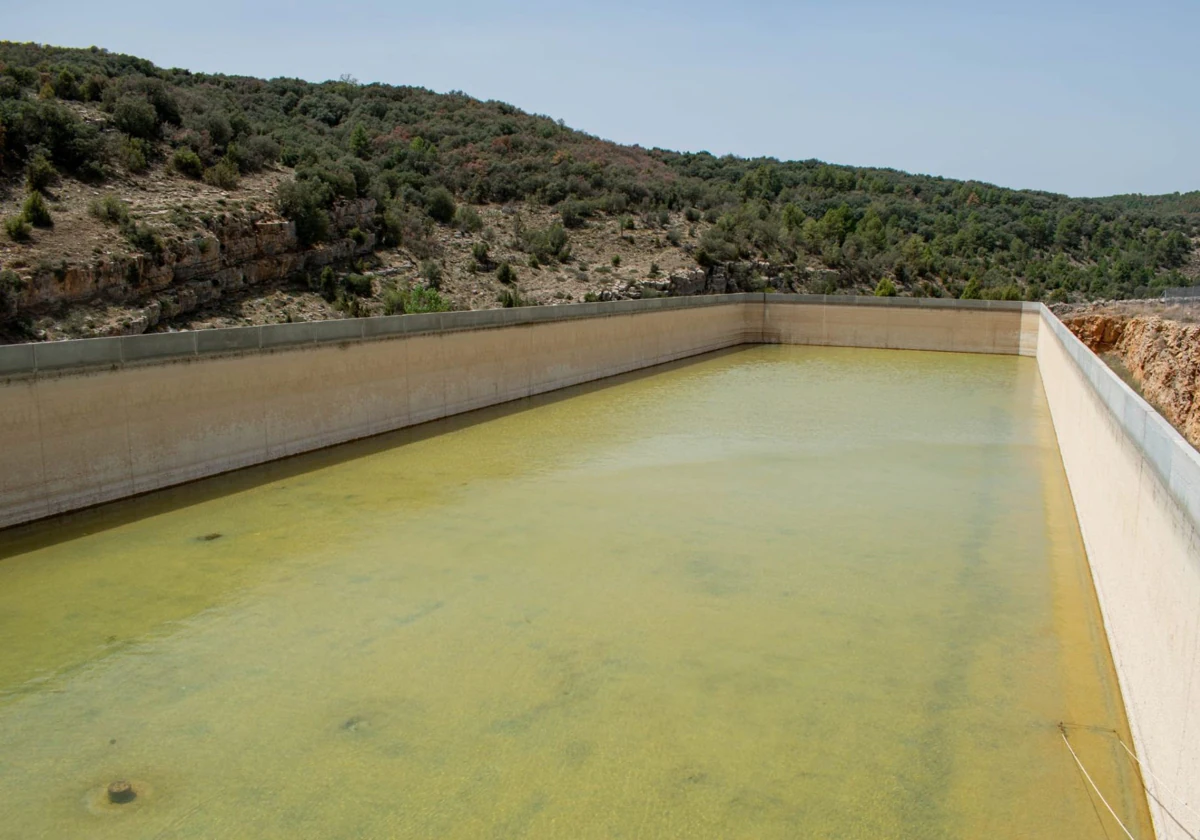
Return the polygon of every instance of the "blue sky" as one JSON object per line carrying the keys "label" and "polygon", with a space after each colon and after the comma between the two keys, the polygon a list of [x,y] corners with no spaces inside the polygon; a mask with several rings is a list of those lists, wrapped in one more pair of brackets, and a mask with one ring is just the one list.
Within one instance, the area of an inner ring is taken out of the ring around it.
{"label": "blue sky", "polygon": [[1200,190],[1200,113],[1196,85],[1200,78],[1200,0],[969,3],[799,2],[561,2],[353,2],[182,3],[58,0],[6,4],[0,12],[0,38],[77,46],[96,45],[192,70],[324,80],[348,73],[361,80],[417,85],[507,101],[608,139],[647,146],[879,166],[1083,195]]}

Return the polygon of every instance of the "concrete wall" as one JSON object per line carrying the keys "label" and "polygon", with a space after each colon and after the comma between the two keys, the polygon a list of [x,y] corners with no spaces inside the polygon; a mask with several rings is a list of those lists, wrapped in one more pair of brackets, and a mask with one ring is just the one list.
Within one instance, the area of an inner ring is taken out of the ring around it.
{"label": "concrete wall", "polygon": [[[345,441],[741,343],[747,339],[746,302],[708,297],[701,305],[665,306],[656,301],[582,318],[577,310],[549,320],[550,308],[523,311],[515,324],[507,311],[292,325],[288,337],[304,340],[280,350],[260,349],[271,328],[171,334],[3,348],[19,354],[33,350],[34,369],[12,374],[0,384],[0,526],[32,520]],[[348,331],[351,340],[315,340],[314,335],[329,326]],[[362,331],[388,325],[405,327],[377,340],[364,340]],[[496,325],[483,328],[481,315],[490,315]],[[79,366],[64,369],[72,351]]]}
{"label": "concrete wall", "polygon": [[1005,353],[1034,352],[1037,335],[1024,329],[1032,311],[1020,304],[747,294],[360,319],[34,344],[0,347],[0,470],[0,528],[374,434],[746,342],[769,341]]}
{"label": "concrete wall", "polygon": [[1137,753],[1151,773],[1144,774],[1157,835],[1162,840],[1200,838],[1200,700],[1200,455],[1155,411],[1047,311],[1042,310],[1037,357],[1107,631]]}
{"label": "concrete wall", "polygon": [[769,295],[764,310],[762,342],[1022,355],[1033,356],[1036,352],[1039,318],[1038,305],[1004,302],[944,300],[939,299]]}

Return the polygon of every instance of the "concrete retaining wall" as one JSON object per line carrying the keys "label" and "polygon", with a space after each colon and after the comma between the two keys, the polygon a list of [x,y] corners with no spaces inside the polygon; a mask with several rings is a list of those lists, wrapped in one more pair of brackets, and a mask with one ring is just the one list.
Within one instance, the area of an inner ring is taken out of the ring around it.
{"label": "concrete retaining wall", "polygon": [[1039,322],[1039,305],[1004,302],[906,298],[768,295],[763,310],[762,343],[775,343],[925,350],[1034,356],[1036,351]]}
{"label": "concrete retaining wall", "polygon": [[1196,840],[1200,832],[1200,768],[1200,455],[1152,408],[1136,394],[1047,310],[1041,312],[1037,357],[1107,631],[1137,753],[1151,773],[1144,773],[1151,811],[1159,840]]}
{"label": "concrete retaining wall", "polygon": [[[575,309],[552,319],[555,309],[462,313],[288,325],[284,336],[268,327],[4,347],[10,376],[0,388],[0,526],[31,520],[438,418],[741,343],[758,333],[758,318],[747,327],[745,302],[711,297],[691,307],[649,301],[627,312],[601,303],[608,313]],[[16,374],[11,356],[33,350],[33,368]],[[290,346],[280,350],[270,349],[286,338]],[[367,340],[366,333],[382,333],[383,339]]]}
{"label": "concrete retaining wall", "polygon": [[326,446],[746,342],[773,341],[1005,353],[1034,352],[1037,334],[1022,327],[1034,312],[1022,304],[745,294],[330,321],[0,347],[0,479],[0,527],[45,517]]}

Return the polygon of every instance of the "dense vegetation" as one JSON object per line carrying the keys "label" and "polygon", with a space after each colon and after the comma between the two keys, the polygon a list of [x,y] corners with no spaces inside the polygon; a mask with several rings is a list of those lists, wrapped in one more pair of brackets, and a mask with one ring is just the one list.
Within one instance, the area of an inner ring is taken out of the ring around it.
{"label": "dense vegetation", "polygon": [[570,232],[602,213],[664,229],[667,240],[679,244],[678,224],[701,226],[694,254],[700,266],[756,259],[801,268],[818,262],[831,269],[811,291],[863,286],[890,293],[1020,298],[1127,297],[1166,285],[1182,285],[1200,220],[1200,195],[1082,199],[878,169],[691,154],[617,146],[499,102],[481,102],[461,93],[437,94],[418,88],[359,83],[349,78],[317,84],[291,79],[262,80],[161,69],[144,60],[106,52],[0,42],[0,163],[7,183],[28,192],[27,209],[4,223],[14,240],[29,235],[30,225],[53,225],[39,192],[60,174],[98,182],[160,164],[227,189],[263,166],[281,166],[295,171],[276,196],[279,211],[295,221],[302,241],[315,244],[330,235],[330,209],[337,201],[372,196],[382,245],[403,243],[419,255],[433,225],[456,225],[467,231],[479,222],[468,204],[530,202],[557,208],[562,222],[544,230],[516,232],[535,262],[570,260]]}

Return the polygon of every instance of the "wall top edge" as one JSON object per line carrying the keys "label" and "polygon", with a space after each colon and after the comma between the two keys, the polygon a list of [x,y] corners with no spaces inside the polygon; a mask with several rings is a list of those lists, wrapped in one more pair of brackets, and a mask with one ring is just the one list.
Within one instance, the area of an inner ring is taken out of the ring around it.
{"label": "wall top edge", "polygon": [[811,295],[766,293],[764,299],[766,303],[779,304],[856,306],[904,308],[1003,311],[1039,311],[1042,304],[1034,302],[987,300],[966,300],[950,298],[884,297],[862,295]]}
{"label": "wall top edge", "polygon": [[1022,302],[834,295],[803,295],[755,292],[683,297],[669,297],[531,307],[372,317],[84,339],[0,345],[0,377],[27,375],[40,372],[119,366],[129,363],[162,362],[212,354],[257,351],[330,342],[360,341],[408,335],[503,327],[554,321],[753,303],[1017,311],[1041,306]]}

